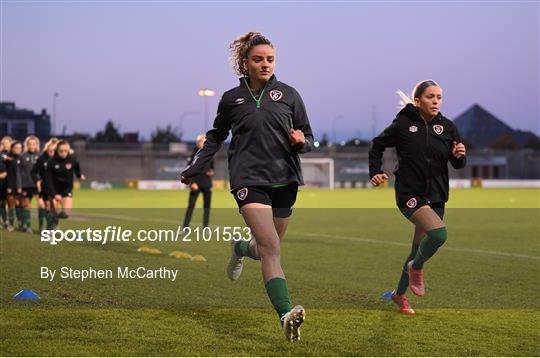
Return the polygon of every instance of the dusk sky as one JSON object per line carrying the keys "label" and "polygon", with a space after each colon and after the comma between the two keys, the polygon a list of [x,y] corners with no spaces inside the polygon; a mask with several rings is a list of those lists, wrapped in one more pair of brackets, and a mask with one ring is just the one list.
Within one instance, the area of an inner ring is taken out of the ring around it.
{"label": "dusk sky", "polygon": [[59,92],[57,107],[58,133],[65,124],[68,133],[79,132],[95,134],[110,117],[123,131],[139,131],[146,139],[158,125],[179,127],[181,116],[186,140],[203,131],[204,103],[197,90],[203,88],[215,89],[217,95],[209,101],[211,124],[221,94],[239,83],[228,63],[228,44],[237,36],[252,30],[261,31],[276,45],[276,77],[297,89],[304,99],[316,138],[326,132],[332,140],[332,124],[337,116],[337,138],[372,137],[374,112],[377,133],[394,119],[398,103],[397,88],[409,93],[418,80],[432,78],[439,82],[444,90],[443,114],[452,119],[477,102],[513,127],[539,133],[539,2],[463,2],[318,2],[306,3],[264,2],[255,4],[243,2],[122,2],[118,1],[48,2],[2,1],[1,5],[1,101],[14,101],[17,106],[38,111],[45,107],[51,113],[54,91]]}

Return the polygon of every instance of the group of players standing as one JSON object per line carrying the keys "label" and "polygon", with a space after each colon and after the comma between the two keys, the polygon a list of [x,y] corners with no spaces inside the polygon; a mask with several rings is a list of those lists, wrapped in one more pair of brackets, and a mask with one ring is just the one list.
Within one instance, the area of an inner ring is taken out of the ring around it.
{"label": "group of players standing", "polygon": [[81,172],[79,163],[74,154],[68,141],[52,138],[44,145],[42,154],[40,151],[40,142],[37,137],[30,135],[22,143],[8,136],[3,137],[0,142],[0,227],[9,231],[15,231],[15,221],[17,221],[19,230],[28,233],[32,233],[31,220],[32,199],[37,198],[39,231],[46,229],[54,229],[58,224],[59,220],[69,216],[72,206],[74,175],[83,180],[84,176]]}

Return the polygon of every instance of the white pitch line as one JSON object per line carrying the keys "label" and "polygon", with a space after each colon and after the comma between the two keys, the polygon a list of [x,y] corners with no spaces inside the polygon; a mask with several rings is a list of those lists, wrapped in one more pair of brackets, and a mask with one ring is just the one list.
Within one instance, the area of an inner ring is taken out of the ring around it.
{"label": "white pitch line", "polygon": [[[291,232],[291,234],[303,236],[316,237],[321,237],[354,241],[377,244],[384,244],[398,246],[405,246],[409,247],[411,245],[409,243],[405,243],[399,242],[373,239],[357,237],[334,235],[316,233],[302,232]],[[530,259],[536,260],[540,260],[540,256],[536,256],[524,254],[513,253],[500,251],[464,248],[444,246],[444,250],[452,251],[484,254],[510,257]]]}

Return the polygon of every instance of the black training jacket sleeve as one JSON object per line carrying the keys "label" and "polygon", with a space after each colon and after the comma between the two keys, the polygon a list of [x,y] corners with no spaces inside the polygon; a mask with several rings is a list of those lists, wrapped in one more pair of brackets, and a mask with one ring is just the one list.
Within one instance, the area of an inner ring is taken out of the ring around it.
{"label": "black training jacket sleeve", "polygon": [[313,144],[314,139],[312,130],[309,121],[304,103],[301,97],[298,92],[294,90],[293,128],[297,130],[301,130],[303,132],[305,139],[305,143],[296,145],[293,147],[297,153],[306,153],[311,151]]}
{"label": "black training jacket sleeve", "polygon": [[33,180],[37,183],[40,179],[39,171],[40,161],[39,156],[37,161],[36,159],[36,161],[33,166],[30,173]]}
{"label": "black training jacket sleeve", "polygon": [[382,174],[383,172],[381,168],[382,166],[382,157],[384,152],[386,148],[396,146],[397,137],[398,131],[397,118],[378,136],[373,138],[370,150],[369,151],[369,172],[370,178],[378,174]]}
{"label": "black training jacket sleeve", "polygon": [[48,162],[47,166],[42,169],[43,174],[42,176],[43,180],[45,178],[50,178],[51,182],[51,192],[52,193],[56,190],[52,190],[54,187],[52,184],[53,181],[54,183],[54,177],[53,166],[52,164],[54,160],[52,157]]}
{"label": "black training jacket sleeve", "polygon": [[81,169],[80,168],[80,164],[77,158],[73,157],[73,166],[74,172],[76,176],[76,177],[80,179],[82,175]]}
{"label": "black training jacket sleeve", "polygon": [[[450,162],[453,168],[457,169],[461,169],[465,167],[466,165],[466,156],[461,158],[455,158],[451,152],[450,155]],[[452,127],[453,135],[453,140],[458,144],[462,142],[462,139],[459,133],[457,128],[453,123]]]}
{"label": "black training jacket sleeve", "polygon": [[182,171],[181,175],[186,178],[191,178],[200,174],[205,170],[215,154],[220,148],[223,142],[228,137],[230,129],[230,120],[222,97],[218,107],[217,115],[214,122],[213,129],[212,129],[206,133],[206,140],[203,147],[196,153],[191,163]]}
{"label": "black training jacket sleeve", "polygon": [[21,188],[22,188],[22,179],[21,164],[17,164],[17,162],[18,161],[14,160],[15,169],[16,173],[16,185],[18,189]]}
{"label": "black training jacket sleeve", "polygon": [[191,155],[189,156],[187,160],[186,167],[189,167],[192,163],[194,159],[195,155],[197,152],[198,151],[196,147],[195,147]]}

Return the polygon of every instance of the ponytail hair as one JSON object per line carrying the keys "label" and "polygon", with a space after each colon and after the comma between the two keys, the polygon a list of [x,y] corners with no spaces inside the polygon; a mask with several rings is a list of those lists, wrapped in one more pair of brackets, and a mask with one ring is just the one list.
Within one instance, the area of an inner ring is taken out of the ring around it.
{"label": "ponytail hair", "polygon": [[231,52],[230,59],[230,63],[235,73],[240,76],[247,76],[247,72],[244,68],[243,63],[245,59],[247,59],[249,52],[254,46],[259,45],[268,45],[273,47],[273,45],[262,33],[258,32],[249,32],[234,40],[229,46],[230,52]]}
{"label": "ponytail hair", "polygon": [[51,137],[48,142],[44,145],[43,151],[46,152],[51,148],[49,147],[53,147],[54,150],[59,139],[55,137]]}
{"label": "ponytail hair", "polygon": [[420,98],[427,88],[431,86],[435,86],[440,87],[438,83],[433,80],[429,79],[428,80],[424,80],[416,84],[411,93],[411,97],[410,97],[402,91],[400,89],[396,92],[400,98],[399,104],[401,109],[408,104],[414,104],[414,99]]}

